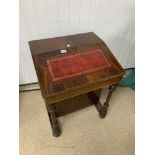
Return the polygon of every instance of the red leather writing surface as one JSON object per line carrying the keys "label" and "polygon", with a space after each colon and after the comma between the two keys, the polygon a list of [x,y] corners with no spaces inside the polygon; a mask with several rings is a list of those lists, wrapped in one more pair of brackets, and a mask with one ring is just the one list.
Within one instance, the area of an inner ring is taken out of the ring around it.
{"label": "red leather writing surface", "polygon": [[91,51],[75,54],[71,54],[63,56],[63,53],[61,57],[53,58],[47,60],[48,71],[52,81],[54,82],[63,80],[64,79],[77,76],[84,74],[88,74],[96,72],[111,67],[111,65],[105,56],[103,55],[101,50],[99,49]]}

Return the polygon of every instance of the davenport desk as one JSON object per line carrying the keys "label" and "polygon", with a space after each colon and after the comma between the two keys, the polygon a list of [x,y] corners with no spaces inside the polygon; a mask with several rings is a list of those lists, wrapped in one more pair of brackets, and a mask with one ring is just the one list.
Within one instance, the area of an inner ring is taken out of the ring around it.
{"label": "davenport desk", "polygon": [[[44,99],[48,113],[53,133],[55,137],[59,136],[61,132],[57,118],[59,116],[82,108],[91,104],[94,104],[99,113],[100,118],[104,118],[106,116],[107,110],[109,103],[110,98],[118,83],[122,78],[124,74],[124,70],[113,55],[110,50],[104,42],[93,32],[78,34],[74,35],[38,40],[30,41],[29,44],[33,59],[34,64],[36,71],[42,95]],[[109,92],[105,102],[103,105],[100,102],[96,90],[100,90],[104,87],[109,87]],[[87,102],[85,97],[82,95],[86,94],[88,102]]]}

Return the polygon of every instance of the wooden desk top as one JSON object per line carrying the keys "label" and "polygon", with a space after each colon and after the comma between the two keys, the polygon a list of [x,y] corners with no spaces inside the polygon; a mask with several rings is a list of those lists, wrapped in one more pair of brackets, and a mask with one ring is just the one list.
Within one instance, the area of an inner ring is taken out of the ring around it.
{"label": "wooden desk top", "polygon": [[52,103],[56,102],[75,96],[97,89],[116,83],[120,81],[124,73],[123,69],[104,42],[95,34],[92,32],[74,35],[46,39],[30,41],[29,44],[32,55],[40,86],[42,94],[47,104],[48,103]]}

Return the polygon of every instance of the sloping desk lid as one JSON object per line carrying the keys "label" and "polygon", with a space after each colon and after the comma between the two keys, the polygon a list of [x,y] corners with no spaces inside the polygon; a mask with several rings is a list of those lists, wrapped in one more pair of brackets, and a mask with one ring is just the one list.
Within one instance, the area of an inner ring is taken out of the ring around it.
{"label": "sloping desk lid", "polygon": [[117,61],[103,41],[97,36],[91,32],[89,33],[81,34],[63,37],[59,37],[55,38],[39,40],[29,42],[30,47],[34,62],[38,78],[42,92],[43,96],[52,96],[64,92],[88,86],[89,85],[105,81],[113,78],[123,76],[124,72],[121,66]]}
{"label": "sloping desk lid", "polygon": [[60,83],[64,80],[68,79],[72,80],[73,77],[77,77],[76,78],[82,75],[87,75],[107,69],[107,70],[112,68],[112,66],[106,57],[103,55],[101,50],[99,49],[95,49],[97,50],[93,50],[85,52],[73,54],[63,55],[58,57],[52,58],[47,59],[47,66],[48,72],[50,79],[53,83]]}

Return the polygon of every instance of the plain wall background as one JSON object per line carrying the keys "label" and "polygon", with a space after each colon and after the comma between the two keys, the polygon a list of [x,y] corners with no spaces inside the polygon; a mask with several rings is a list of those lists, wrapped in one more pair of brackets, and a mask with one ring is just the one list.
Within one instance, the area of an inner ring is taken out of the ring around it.
{"label": "plain wall background", "polygon": [[124,68],[131,68],[135,66],[135,25],[135,15],[134,0],[20,0],[19,12],[20,16],[20,26],[19,59],[20,70],[19,79],[20,79],[19,84],[23,84],[37,82],[37,79],[33,63],[28,45],[28,41],[33,40],[53,37],[73,34],[92,31],[96,33],[100,37],[104,40],[118,60]]}

